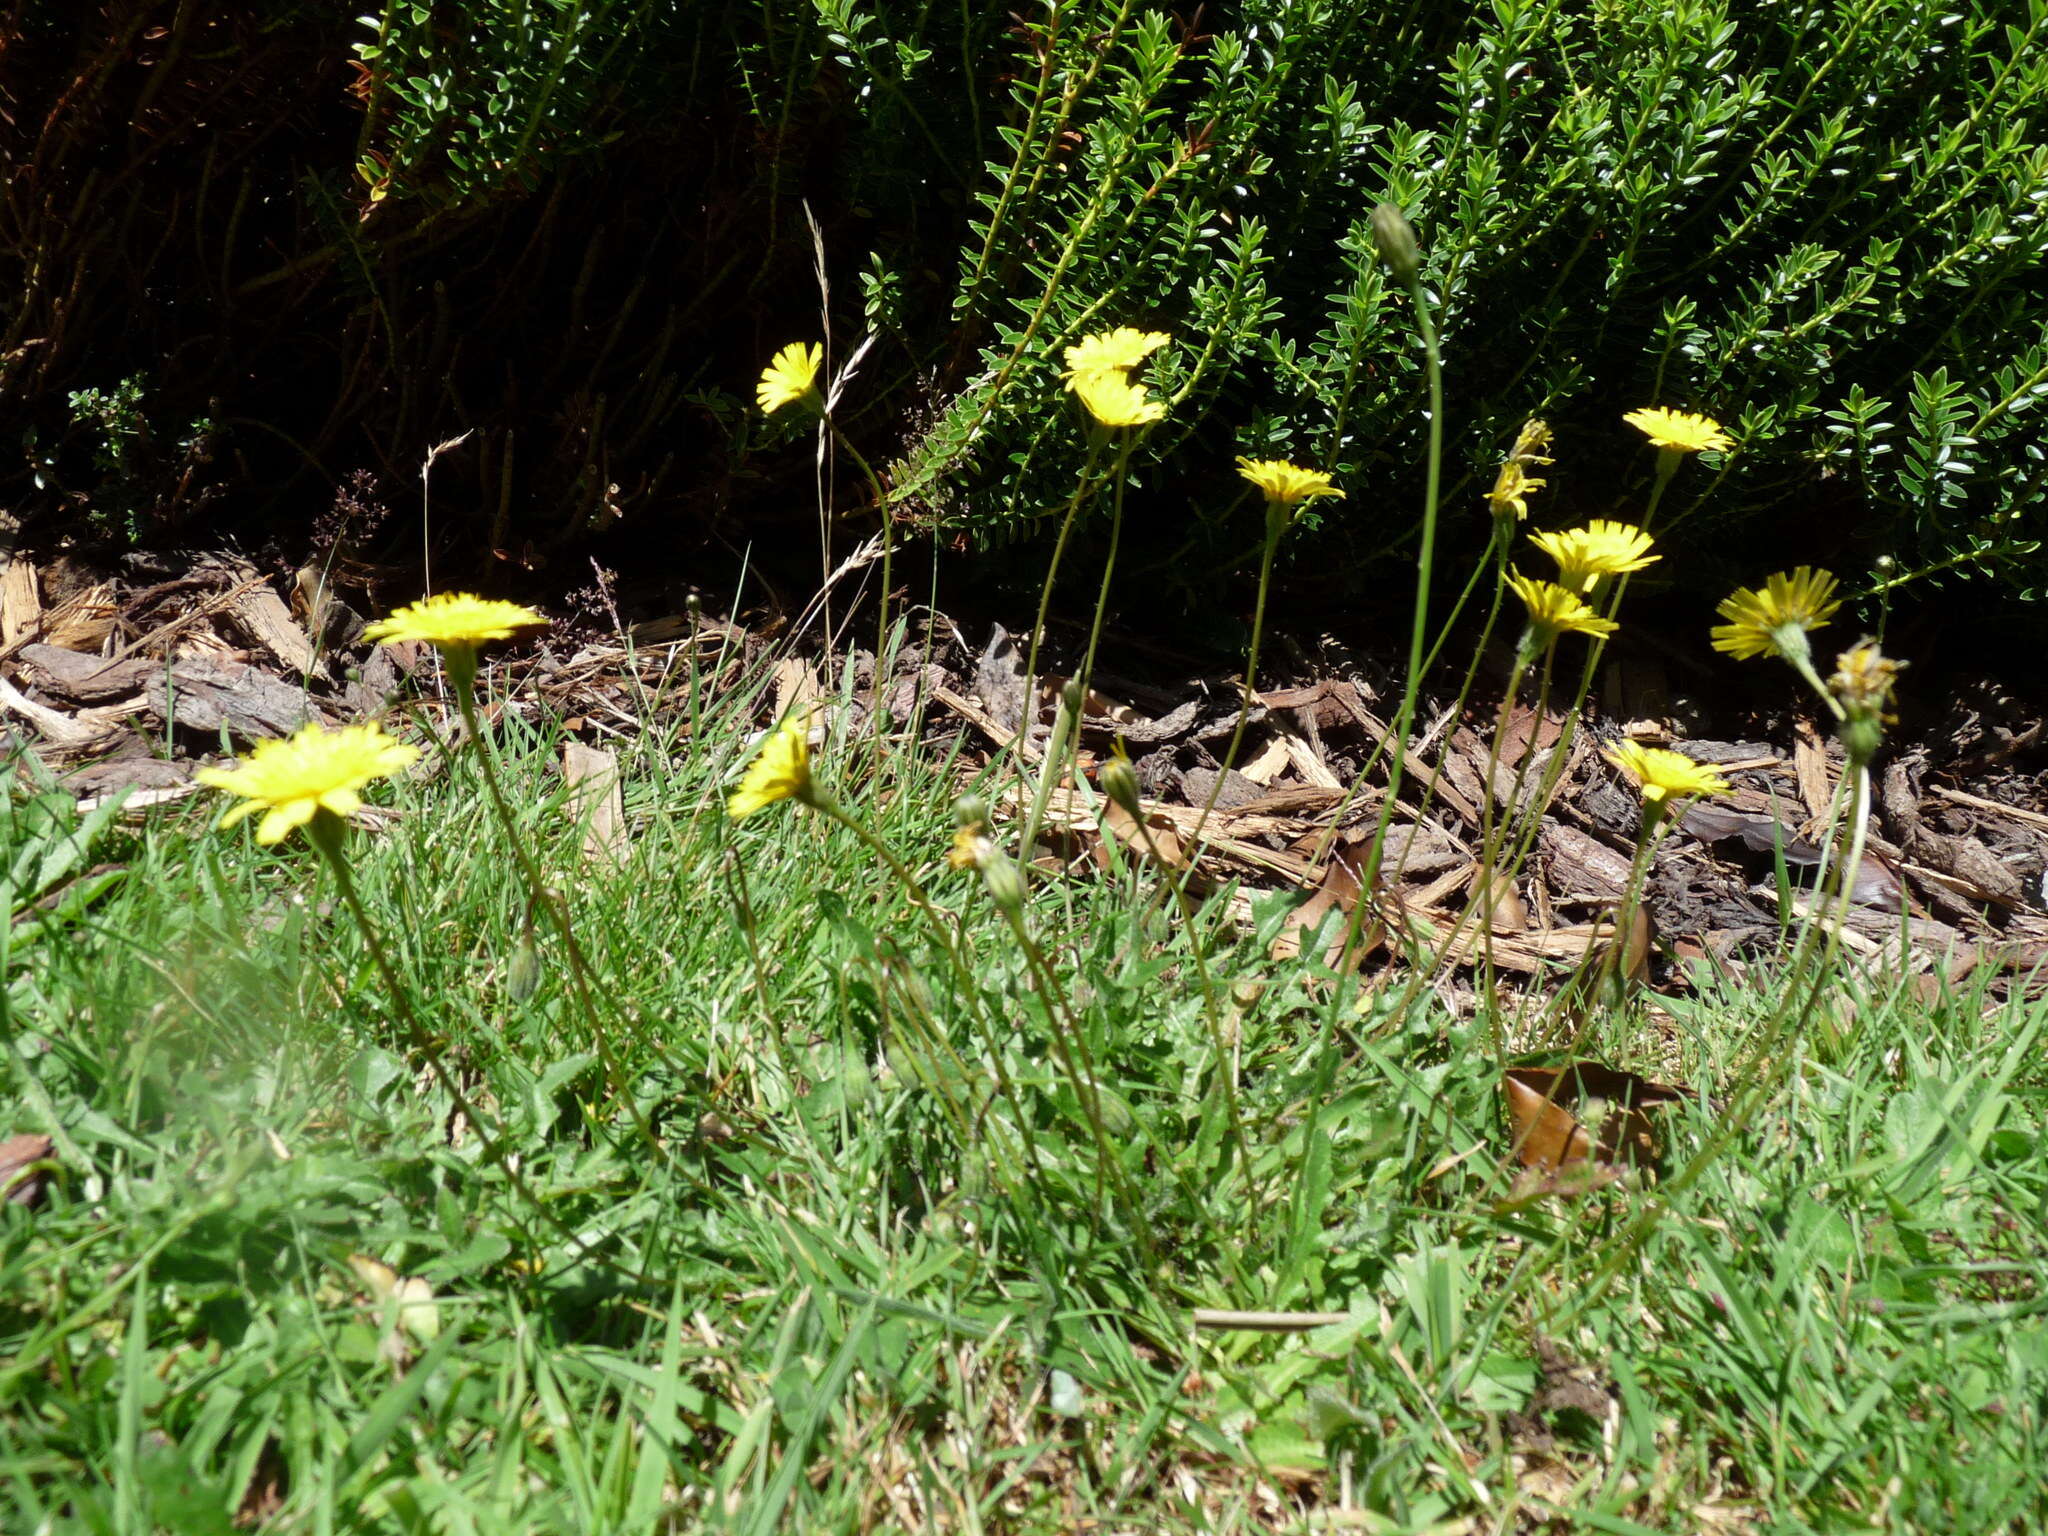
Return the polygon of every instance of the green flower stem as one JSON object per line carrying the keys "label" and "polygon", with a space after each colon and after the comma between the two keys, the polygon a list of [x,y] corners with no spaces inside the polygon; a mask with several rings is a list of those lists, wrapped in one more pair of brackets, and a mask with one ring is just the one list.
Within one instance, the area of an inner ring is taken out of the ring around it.
{"label": "green flower stem", "polygon": [[489,797],[512,849],[533,902],[548,914],[561,937],[569,959],[572,982],[610,1085],[643,1139],[660,1162],[666,1165],[670,1158],[636,1100],[613,1052],[591,988],[591,967],[573,928],[564,899],[545,884],[503,790],[475,703],[476,653],[473,648],[452,648],[445,653],[461,714],[482,769]]}
{"label": "green flower stem", "polygon": [[346,823],[338,816],[322,808],[307,825],[308,836],[334,878],[343,903],[364,940],[413,1053],[422,1059],[454,1109],[477,1132],[483,1143],[484,1155],[500,1169],[521,1199],[570,1240],[578,1252],[587,1245],[583,1236],[551,1211],[525,1179],[489,1120],[482,1115],[447,1066],[438,1044],[420,1018],[355,885],[346,849]]}
{"label": "green flower stem", "polygon": [[[1504,603],[1509,560],[1515,524],[1495,518],[1487,557],[1474,566],[1473,572],[1437,636],[1424,665],[1425,676],[1433,668],[1474,590],[1490,568],[1493,576],[1493,589],[1488,611],[1452,709],[1452,719],[1461,716],[1470,697]],[[1309,862],[1319,865],[1328,855],[1355,797],[1371,775],[1381,755],[1387,751],[1391,736],[1375,743],[1364,765],[1352,781],[1312,852]],[[1426,813],[1433,800],[1438,780],[1434,774],[1424,788],[1418,807]],[[1439,755],[1439,768],[1449,749],[1447,741]]]}
{"label": "green flower stem", "polygon": [[1020,905],[998,903],[1026,960],[1051,1021],[1053,1046],[1087,1113],[1098,1152],[1096,1203],[1101,1204],[1104,1170],[1111,1170],[1118,1197],[1131,1219],[1149,1263],[1157,1263],[1157,1245],[1143,1206],[1131,1188],[1126,1169],[1112,1147],[1101,1110],[1100,1085],[1086,1039],[1066,1000],[1049,965],[1025,922]]}
{"label": "green flower stem", "polygon": [[839,446],[854,462],[866,479],[881,518],[883,543],[878,641],[875,653],[875,684],[878,714],[883,687],[889,632],[889,612],[893,575],[893,518],[889,499],[875,470],[828,414],[825,419],[832,436]]}
{"label": "green flower stem", "polygon": [[1360,881],[1360,912],[1371,903],[1393,810],[1400,790],[1407,746],[1423,676],[1440,487],[1443,434],[1443,393],[1439,338],[1418,271],[1409,276],[1406,283],[1424,343],[1431,413],[1425,495],[1408,666],[1402,697],[1391,731],[1393,749],[1388,768],[1388,787]]}
{"label": "green flower stem", "polygon": [[[957,921],[948,922],[948,915],[932,901],[919,880],[877,834],[844,811],[833,798],[814,785],[805,803],[851,833],[882,862],[931,927],[951,965],[957,986],[984,1036],[984,1046],[999,1089],[1017,1115],[1019,1135],[1029,1167],[1038,1167],[1036,1145],[1028,1114],[1005,1068],[999,1043],[983,1015],[979,988],[963,951]],[[965,1064],[948,1042],[947,1049],[964,1082],[972,1079]]]}

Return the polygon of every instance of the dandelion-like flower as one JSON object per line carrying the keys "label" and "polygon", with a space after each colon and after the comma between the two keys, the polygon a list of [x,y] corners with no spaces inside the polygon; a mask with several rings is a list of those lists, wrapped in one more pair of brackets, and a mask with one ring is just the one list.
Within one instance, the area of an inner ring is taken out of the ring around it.
{"label": "dandelion-like flower", "polygon": [[1104,426],[1112,428],[1130,428],[1148,425],[1163,419],[1167,409],[1163,402],[1149,398],[1141,385],[1132,382],[1120,370],[1077,375],[1069,384],[1093,417]]}
{"label": "dandelion-like flower", "polygon": [[1529,622],[1538,639],[1545,643],[1564,633],[1581,633],[1603,640],[1617,631],[1618,623],[1600,616],[1573,591],[1556,583],[1532,579],[1516,573],[1508,576],[1508,584],[1525,604]]}
{"label": "dandelion-like flower", "polygon": [[986,832],[984,824],[978,822],[957,827],[946,857],[947,866],[957,871],[980,869],[993,852],[993,844]]}
{"label": "dandelion-like flower", "polygon": [[463,593],[436,594],[404,607],[364,628],[367,639],[384,643],[419,640],[443,649],[474,649],[486,642],[508,639],[521,630],[546,625],[545,618],[530,608],[506,601],[490,600]]}
{"label": "dandelion-like flower", "polygon": [[1292,507],[1310,498],[1324,496],[1342,498],[1345,493],[1334,485],[1328,473],[1301,467],[1284,460],[1254,460],[1241,456],[1236,460],[1240,475],[1257,488],[1270,504]]}
{"label": "dandelion-like flower", "polygon": [[1835,673],[1829,678],[1829,688],[1847,715],[1889,722],[1892,717],[1887,713],[1898,674],[1906,664],[1885,657],[1876,642],[1865,637],[1854,647],[1838,656]]}
{"label": "dandelion-like flower", "polygon": [[1643,432],[1658,449],[1674,453],[1695,453],[1705,451],[1729,451],[1736,445],[1718,423],[1707,416],[1655,407],[1649,407],[1626,413],[1623,419]]}
{"label": "dandelion-like flower", "polygon": [[801,402],[822,414],[823,402],[817,388],[817,377],[824,363],[824,350],[821,344],[796,342],[782,348],[761,375],[756,391],[758,407],[765,414],[772,414],[786,405]]}
{"label": "dandelion-like flower", "polygon": [[193,777],[199,783],[243,798],[220,819],[224,827],[260,810],[265,813],[255,835],[260,843],[274,844],[324,811],[345,818],[362,805],[358,791],[370,781],[396,773],[415,761],[419,749],[386,735],[378,724],[372,723],[329,730],[312,723],[289,738],[260,741],[237,768],[201,767]]}
{"label": "dandelion-like flower", "polygon": [[1521,461],[1511,458],[1503,463],[1488,498],[1492,513],[1497,518],[1505,518],[1511,515],[1517,519],[1526,518],[1528,511],[1526,497],[1531,493],[1548,485],[1545,479],[1527,476]]}
{"label": "dandelion-like flower", "polygon": [[770,805],[790,798],[808,802],[813,796],[806,728],[800,712],[785,717],[768,735],[753,762],[749,765],[738,789],[728,798],[727,811],[732,820],[740,820]]}
{"label": "dandelion-like flower", "polygon": [[1521,428],[1514,446],[1507,457],[1511,461],[1525,465],[1554,463],[1554,459],[1541,452],[1551,444],[1552,434],[1546,423],[1539,419],[1529,419]]}
{"label": "dandelion-like flower", "polygon": [[1631,740],[1624,740],[1603,751],[1603,757],[1636,782],[1646,807],[1658,807],[1684,800],[1727,793],[1730,786],[1720,774],[1676,751],[1647,747]]}
{"label": "dandelion-like flower", "polygon": [[1641,570],[1662,557],[1649,553],[1654,541],[1642,529],[1610,520],[1595,520],[1584,527],[1570,530],[1535,533],[1530,540],[1558,563],[1560,583],[1578,592],[1590,592],[1605,577]]}
{"label": "dandelion-like flower", "polygon": [[1728,623],[1712,627],[1712,646],[1741,660],[1768,654],[1804,663],[1811,655],[1805,638],[1806,632],[1825,625],[1841,604],[1834,596],[1836,580],[1829,572],[1802,566],[1790,572],[1771,575],[1762,589],[1739,589],[1720,604],[1717,610]]}
{"label": "dandelion-like flower", "polygon": [[1065,370],[1062,376],[1071,380],[1090,374],[1108,372],[1127,372],[1139,366],[1153,352],[1167,344],[1171,338],[1167,333],[1142,331],[1131,327],[1120,327],[1109,331],[1091,334],[1064,350]]}

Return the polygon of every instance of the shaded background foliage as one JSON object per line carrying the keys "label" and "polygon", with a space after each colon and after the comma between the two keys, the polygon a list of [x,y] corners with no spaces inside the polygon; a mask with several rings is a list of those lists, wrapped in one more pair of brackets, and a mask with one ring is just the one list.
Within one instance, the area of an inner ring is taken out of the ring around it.
{"label": "shaded background foliage", "polygon": [[1082,437],[1054,377],[1058,345],[1102,323],[1158,324],[1180,337],[1154,374],[1175,409],[1139,455],[1133,521],[1154,574],[1195,593],[1238,567],[1258,524],[1227,470],[1232,452],[1287,453],[1336,468],[1353,498],[1292,546],[1297,590],[1342,601],[1412,536],[1424,423],[1413,333],[1371,256],[1364,215],[1390,197],[1417,222],[1446,334],[1452,526],[1470,529],[1493,462],[1525,414],[1550,416],[1562,440],[1549,518],[1629,510],[1649,467],[1618,413],[1648,399],[1719,415],[1746,448],[1674,511],[1684,573],[1711,587],[1793,559],[1873,562],[1872,585],[1972,577],[2027,597],[2040,585],[2048,310],[2039,276],[2048,175],[2048,3],[1506,1],[1453,8],[1271,0],[1177,12],[1113,0],[1053,0],[1028,11],[831,0],[746,6],[651,0],[396,0],[359,19],[316,5],[16,0],[0,70],[7,186],[0,204],[0,409],[19,427],[6,495],[50,530],[121,541],[226,523],[294,555],[339,485],[364,469],[407,505],[428,452],[460,436],[434,469],[438,559],[576,569],[583,550],[687,555],[811,523],[808,456],[746,410],[751,375],[772,348],[818,327],[812,213],[827,260],[837,352],[880,332],[848,400],[850,432],[894,461],[903,515],[981,545],[1037,534],[1071,489]]}

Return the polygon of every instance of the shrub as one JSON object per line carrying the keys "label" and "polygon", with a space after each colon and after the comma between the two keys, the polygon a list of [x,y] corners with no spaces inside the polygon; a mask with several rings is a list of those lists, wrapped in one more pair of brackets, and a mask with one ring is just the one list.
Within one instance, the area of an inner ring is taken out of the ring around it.
{"label": "shrub", "polygon": [[[1149,323],[1179,334],[1158,375],[1175,406],[1140,467],[1166,535],[1213,542],[1222,565],[1256,539],[1255,512],[1215,493],[1232,452],[1312,459],[1385,504],[1412,505],[1423,425],[1413,333],[1372,258],[1365,215],[1385,197],[1417,223],[1446,338],[1454,452],[1450,508],[1472,505],[1520,420],[1547,415],[1597,511],[1642,485],[1619,412],[1649,402],[1714,413],[1744,448],[1675,530],[1707,553],[1760,519],[1795,544],[1782,558],[1889,558],[1879,585],[1975,574],[2031,597],[2040,587],[2038,407],[2048,390],[2048,304],[2038,283],[2048,162],[2043,5],[1862,0],[1755,7],[1717,0],[1383,8],[1346,0],[1247,0],[1214,24],[1121,0],[1054,0],[1031,13],[845,0],[729,8],[649,0],[388,0],[359,22],[322,7],[244,8],[138,0],[90,11],[40,0],[23,8],[0,274],[21,297],[0,340],[0,399],[35,423],[37,473],[88,480],[98,443],[66,434],[69,395],[137,377],[166,421],[215,420],[246,486],[274,497],[310,470],[412,476],[431,445],[473,430],[474,485],[448,511],[482,523],[490,546],[546,551],[659,509],[746,507],[756,433],[736,392],[769,350],[815,327],[808,206],[821,221],[842,340],[862,325],[885,333],[849,425],[873,449],[896,444],[900,495],[932,523],[992,543],[1029,534],[1064,494],[1078,425],[1052,402],[1060,342],[1101,323]],[[1412,517],[1366,517],[1357,501],[1302,550],[1341,576],[1410,536]]]}

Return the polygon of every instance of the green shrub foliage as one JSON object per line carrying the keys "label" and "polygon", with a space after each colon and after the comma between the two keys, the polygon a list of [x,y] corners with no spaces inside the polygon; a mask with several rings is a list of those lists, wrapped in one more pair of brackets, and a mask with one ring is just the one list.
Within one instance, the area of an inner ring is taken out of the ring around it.
{"label": "green shrub foliage", "polygon": [[[1051,0],[1022,10],[851,0],[733,6],[686,0],[387,0],[353,19],[330,7],[28,3],[10,59],[0,275],[19,297],[0,335],[0,403],[27,423],[25,459],[46,509],[87,504],[108,456],[104,422],[66,402],[141,380],[135,431],[169,443],[208,423],[206,472],[271,496],[363,467],[403,484],[433,444],[473,432],[450,493],[499,551],[559,549],[622,521],[768,515],[789,483],[745,405],[751,373],[777,344],[817,333],[812,224],[823,238],[837,352],[878,331],[846,424],[893,464],[900,501],[933,524],[993,543],[1035,532],[1071,489],[1082,429],[1057,383],[1058,348],[1093,327],[1138,323],[1174,332],[1151,383],[1173,406],[1135,464],[1154,536],[1207,540],[1220,570],[1257,529],[1227,470],[1231,454],[1287,455],[1334,470],[1355,494],[1299,551],[1347,575],[1412,537],[1425,421],[1415,332],[1373,256],[1366,215],[1385,198],[1418,227],[1448,359],[1449,512],[1474,526],[1494,462],[1528,415],[1558,426],[1561,458],[1542,520],[1629,510],[1649,465],[1619,414],[1650,402],[1716,415],[1742,448],[1673,512],[1699,559],[1666,570],[1756,575],[1757,529],[1784,558],[1870,559],[1874,586],[1976,575],[2032,597],[2043,585],[2041,402],[2048,393],[2048,289],[2040,273],[2048,168],[2048,2],[1512,0],[1443,7],[1276,0],[1176,11],[1120,0]],[[151,505],[130,462],[122,500],[146,524]],[[192,463],[159,454],[189,513]]]}

